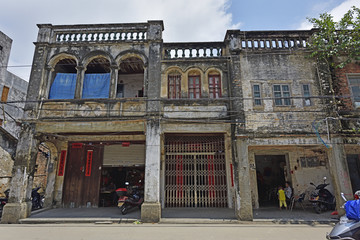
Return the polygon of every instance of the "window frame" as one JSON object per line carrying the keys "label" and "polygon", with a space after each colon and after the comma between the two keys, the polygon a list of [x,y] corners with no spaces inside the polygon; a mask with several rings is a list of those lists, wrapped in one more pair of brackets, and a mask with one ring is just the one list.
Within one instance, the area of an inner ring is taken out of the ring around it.
{"label": "window frame", "polygon": [[[212,73],[214,74],[209,74],[208,77],[209,94],[209,98],[215,99],[220,98],[222,97],[221,76],[219,73]],[[214,79],[212,84],[210,83],[211,79]],[[216,77],[218,78],[218,82],[216,84]]]}
{"label": "window frame", "polygon": [[10,89],[10,87],[9,87],[5,85],[4,85],[2,90],[1,101],[1,102],[6,103],[8,100]]}
{"label": "window frame", "polygon": [[[168,99],[180,99],[181,97],[181,86],[182,76],[180,73],[176,72],[171,72],[173,73],[169,73],[167,78],[168,86]],[[170,91],[170,87],[173,86],[174,91]],[[170,79],[171,77],[172,79],[174,84],[171,84]],[[175,87],[178,87],[178,93],[176,90],[177,88]],[[175,93],[175,96],[172,95]]]}
{"label": "window frame", "polygon": [[[307,83],[305,84],[300,85],[302,86],[302,90],[303,102],[303,106],[308,107],[308,106],[312,106],[313,102],[312,104],[311,95],[311,85]],[[308,88],[307,90],[309,95],[307,96],[305,96],[305,91],[304,87],[307,86]],[[309,104],[306,103],[307,99],[309,102]]]}
{"label": "window frame", "polygon": [[[290,85],[288,84],[273,84],[273,88],[272,86],[274,97],[274,105],[278,107],[285,107],[290,106],[292,105],[291,96],[291,92]],[[280,91],[275,91],[275,86],[280,86]],[[281,96],[279,97],[276,96],[276,93],[280,93]],[[288,93],[289,96],[284,96],[284,92]],[[286,91],[284,91],[284,87],[286,87],[289,89]],[[281,101],[281,104],[277,104],[278,101]],[[290,104],[286,104],[287,101]]]}
{"label": "window frame", "polygon": [[[353,87],[358,86],[356,87],[360,88],[360,73],[354,73],[352,74],[346,74],[347,79],[350,93],[351,95],[352,104],[355,109],[360,109],[360,98],[360,94],[357,96],[354,95]],[[351,84],[351,80],[353,79],[358,80],[358,84],[354,86],[354,85]],[[356,99],[357,98],[359,99],[357,102]]]}
{"label": "window frame", "polygon": [[[200,99],[201,97],[201,75],[199,74],[197,75],[189,75],[188,78],[188,95],[189,99]],[[196,78],[198,78],[198,82],[200,83],[196,84],[195,82],[195,85],[193,80],[196,80]],[[193,96],[195,97],[191,97],[191,93],[195,94]],[[197,94],[198,92],[198,96],[197,98]],[[191,83],[192,80],[192,84]]]}
{"label": "window frame", "polygon": [[[260,106],[264,105],[263,104],[262,99],[262,95],[261,84],[257,83],[253,83],[252,86],[252,90],[253,106],[257,107]],[[259,87],[259,97],[255,97],[255,91],[254,87],[257,86]],[[260,104],[256,104],[256,101],[258,100]]]}

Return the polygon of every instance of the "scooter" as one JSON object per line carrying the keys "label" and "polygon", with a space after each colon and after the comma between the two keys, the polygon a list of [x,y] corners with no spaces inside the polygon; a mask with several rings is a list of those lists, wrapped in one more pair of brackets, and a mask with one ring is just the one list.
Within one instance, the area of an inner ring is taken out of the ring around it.
{"label": "scooter", "polygon": [[44,196],[41,196],[38,192],[38,190],[41,188],[39,187],[35,188],[33,188],[31,193],[32,203],[32,210],[40,209],[43,208],[44,200],[45,200]]}
{"label": "scooter", "polygon": [[360,240],[360,200],[355,200],[347,201],[347,200],[342,192],[341,195],[343,199],[344,199],[345,203],[341,208],[345,208],[346,214],[346,215],[341,217],[339,223],[336,224],[330,233],[326,235],[327,240],[328,239],[332,239],[355,240]]}
{"label": "scooter", "polygon": [[309,183],[315,187],[315,191],[310,194],[309,202],[310,201],[311,202],[316,213],[320,213],[327,210],[331,210],[335,209],[336,204],[334,195],[328,190],[325,188],[330,184],[326,183],[326,177],[324,177],[324,183],[316,186],[315,184],[311,183]]}
{"label": "scooter", "polygon": [[118,207],[121,208],[124,204],[126,199],[128,198],[127,193],[128,193],[127,188],[119,188],[115,190],[118,197]]}
{"label": "scooter", "polygon": [[[140,190],[139,186],[133,186],[131,190],[129,191],[128,192],[128,188],[121,188],[116,190],[116,192],[119,197],[118,202],[118,206],[122,214],[125,215],[129,212],[128,211],[136,207],[141,208],[141,206],[144,200],[142,190]],[[128,183],[125,184],[128,185]]]}

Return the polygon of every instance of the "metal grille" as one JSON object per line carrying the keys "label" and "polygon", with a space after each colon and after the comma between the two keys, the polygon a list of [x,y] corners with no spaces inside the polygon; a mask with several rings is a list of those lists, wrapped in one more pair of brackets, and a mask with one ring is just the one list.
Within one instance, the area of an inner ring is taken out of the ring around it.
{"label": "metal grille", "polygon": [[174,136],[170,135],[165,138],[165,152],[166,157],[165,162],[165,207],[227,207],[227,194],[226,173],[224,140],[223,136]]}

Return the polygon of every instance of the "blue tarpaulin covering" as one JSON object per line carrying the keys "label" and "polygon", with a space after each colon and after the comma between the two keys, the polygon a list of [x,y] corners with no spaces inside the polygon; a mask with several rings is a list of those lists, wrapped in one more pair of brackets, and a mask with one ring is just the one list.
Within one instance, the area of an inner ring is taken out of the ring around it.
{"label": "blue tarpaulin covering", "polygon": [[345,205],[346,214],[347,218],[360,221],[360,200],[351,200],[346,202]]}
{"label": "blue tarpaulin covering", "polygon": [[82,98],[107,98],[109,97],[110,77],[110,73],[107,73],[103,74],[85,74],[83,86]]}
{"label": "blue tarpaulin covering", "polygon": [[76,73],[57,73],[51,87],[49,95],[49,99],[74,99],[76,83],[76,77],[77,77]]}

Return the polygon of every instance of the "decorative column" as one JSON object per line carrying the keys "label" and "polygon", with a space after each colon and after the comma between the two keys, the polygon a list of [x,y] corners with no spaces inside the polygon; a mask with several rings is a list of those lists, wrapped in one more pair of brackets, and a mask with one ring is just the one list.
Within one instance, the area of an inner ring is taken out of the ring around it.
{"label": "decorative column", "polygon": [[35,127],[27,123],[22,125],[22,129],[17,147],[13,170],[9,196],[9,202],[4,207],[1,220],[1,223],[18,223],[20,219],[27,218],[31,213],[31,209],[32,205],[31,200],[31,194],[33,182],[33,178],[35,170],[35,166],[38,150],[39,141],[35,137]]}
{"label": "decorative column", "polygon": [[250,182],[250,171],[248,155],[248,146],[247,139],[248,133],[246,132],[245,121],[244,99],[242,87],[243,77],[241,67],[241,35],[239,30],[228,30],[226,34],[225,41],[229,49],[230,57],[228,58],[229,76],[230,81],[228,86],[230,98],[230,111],[234,112],[231,118],[231,122],[232,156],[233,160],[234,172],[235,202],[235,214],[239,220],[249,221],[253,220],[251,191]]}
{"label": "decorative column", "polygon": [[149,51],[147,73],[147,87],[146,91],[148,99],[153,101],[147,101],[146,110],[147,108],[146,133],[146,150],[145,173],[145,185],[144,202],[141,209],[141,218],[143,222],[159,222],[161,217],[160,190],[160,170],[161,162],[160,133],[161,135],[160,126],[160,112],[161,108],[159,100],[160,96],[161,82],[161,63],[163,21],[148,21],[149,26],[147,34],[147,37],[149,41]]}
{"label": "decorative column", "polygon": [[83,66],[80,65],[76,67],[77,71],[76,87],[75,92],[75,99],[81,99],[82,97],[83,84],[84,76],[86,70],[87,69]]}
{"label": "decorative column", "polygon": [[111,65],[110,68],[111,69],[110,74],[110,89],[109,98],[112,99],[116,98],[117,91],[118,77],[118,71],[119,67],[116,65]]}
{"label": "decorative column", "polygon": [[237,167],[233,168],[239,173],[235,175],[235,181],[237,186],[238,184],[239,191],[236,191],[235,214],[239,220],[246,221],[252,221],[253,219],[252,198],[251,194],[250,177],[250,168],[248,158],[248,147],[247,140],[243,139],[237,138],[236,143],[235,162],[237,163]]}
{"label": "decorative column", "polygon": [[155,118],[148,120],[147,124],[146,135],[146,150],[145,173],[145,181],[144,198],[144,202],[141,209],[141,218],[143,222],[159,222],[161,217],[160,190],[160,167],[161,163],[160,158],[161,154],[160,147],[160,125],[158,119]]}

